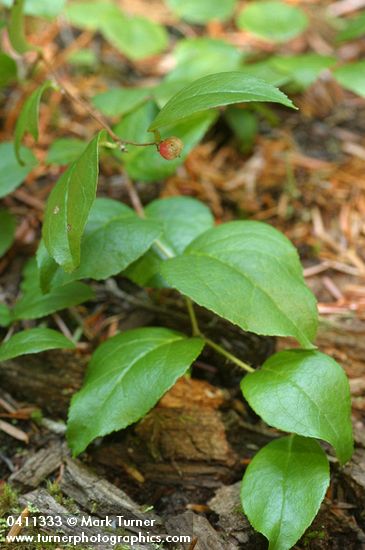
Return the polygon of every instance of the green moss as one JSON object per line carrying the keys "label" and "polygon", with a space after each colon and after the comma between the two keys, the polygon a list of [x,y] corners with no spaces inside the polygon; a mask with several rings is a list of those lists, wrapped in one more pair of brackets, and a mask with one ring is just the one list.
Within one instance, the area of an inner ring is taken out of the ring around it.
{"label": "green moss", "polygon": [[18,503],[18,497],[16,492],[6,483],[0,487],[0,517],[4,517],[5,515],[13,512],[17,509]]}

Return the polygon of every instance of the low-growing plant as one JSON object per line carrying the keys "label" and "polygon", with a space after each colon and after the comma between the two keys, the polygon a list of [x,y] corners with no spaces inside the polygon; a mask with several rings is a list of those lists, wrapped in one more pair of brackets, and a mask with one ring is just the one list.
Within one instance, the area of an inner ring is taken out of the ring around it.
{"label": "low-growing plant", "polygon": [[[245,375],[241,384],[242,394],[252,408],[267,424],[286,433],[261,449],[249,465],[242,480],[242,506],[254,528],[266,536],[272,550],[291,548],[315,518],[329,484],[329,461],[318,439],[332,445],[341,466],[351,458],[353,447],[349,385],[345,373],[335,360],[316,349],[317,310],[315,298],[305,283],[297,251],[285,236],[269,225],[254,221],[235,221],[215,225],[211,212],[202,202],[184,196],[155,200],[143,208],[132,182],[128,183],[133,209],[117,201],[97,196],[100,151],[113,153],[131,179],[148,181],[171,174],[217,118],[219,108],[245,103],[274,102],[292,108],[292,101],[272,84],[236,68],[233,54],[231,71],[209,74],[186,83],[177,79],[151,89],[109,91],[95,99],[95,106],[107,111],[115,100],[124,119],[113,130],[91,106],[81,103],[102,128],[87,144],[64,141],[49,151],[48,163],[68,164],[48,198],[37,256],[26,266],[21,297],[12,309],[0,307],[0,325],[4,326],[23,319],[36,319],[93,298],[93,293],[82,279],[104,280],[121,273],[143,287],[178,290],[184,298],[191,323],[191,336],[163,327],[145,327],[119,333],[100,345],[93,353],[82,389],[73,397],[68,417],[67,440],[76,457],[96,438],[124,428],[142,418],[191,366],[206,346],[241,368]],[[203,333],[195,312],[195,303],[248,331],[261,335],[291,336],[301,347],[273,354],[257,371]],[[12,192],[36,163],[32,153],[20,144],[28,131],[37,140],[39,104],[47,90],[60,88],[71,101],[80,101],[64,86],[44,52],[37,50],[38,59],[47,69],[50,77],[27,98],[16,125],[14,145],[1,145],[13,177],[10,182],[5,173],[0,178],[0,192]],[[54,348],[74,347],[74,343],[55,330],[36,327],[17,333],[0,346],[0,360]],[[82,24],[92,29],[99,27],[103,35],[129,53],[109,18],[125,17],[110,3],[106,15],[91,10]],[[12,47],[20,54],[34,48],[27,42],[23,28],[23,1],[15,1],[7,27]],[[1,252],[7,251],[14,233],[15,219],[5,210],[0,212]],[[69,8],[73,21],[81,18],[79,2]],[[252,10],[240,16],[240,25],[252,25]],[[306,25],[305,16],[289,10],[300,28]],[[282,72],[288,71],[288,60],[275,60]],[[152,33],[151,27],[139,19],[134,23]],[[322,67],[322,61],[312,58],[311,67]],[[154,28],[161,43],[166,35]],[[140,56],[154,53],[152,47]],[[168,0],[172,8],[180,3]],[[286,35],[279,27],[276,35]],[[233,109],[228,117],[234,122]],[[183,11],[190,17],[187,5]]]}

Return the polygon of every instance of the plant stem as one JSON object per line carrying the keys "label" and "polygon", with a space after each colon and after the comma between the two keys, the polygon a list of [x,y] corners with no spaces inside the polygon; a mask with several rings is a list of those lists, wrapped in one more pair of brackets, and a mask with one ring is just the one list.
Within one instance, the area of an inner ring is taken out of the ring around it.
{"label": "plant stem", "polygon": [[190,298],[186,297],[185,296],[185,300],[190,319],[192,328],[192,332],[193,336],[201,336],[201,332],[198,323],[193,304]]}
{"label": "plant stem", "polygon": [[256,371],[252,367],[235,356],[226,350],[221,346],[208,338],[204,337],[205,342],[208,346],[212,348],[220,354],[222,355],[238,366],[250,373]]}
{"label": "plant stem", "polygon": [[57,83],[60,89],[70,101],[79,105],[103,128],[116,143],[120,146],[121,150],[125,150],[125,145],[142,146],[158,145],[156,141],[144,143],[139,143],[121,139],[112,129],[109,125],[98,113],[93,110],[89,104],[71,92],[63,83],[60,79],[57,73],[50,62],[46,58],[42,51],[39,56],[42,61]]}

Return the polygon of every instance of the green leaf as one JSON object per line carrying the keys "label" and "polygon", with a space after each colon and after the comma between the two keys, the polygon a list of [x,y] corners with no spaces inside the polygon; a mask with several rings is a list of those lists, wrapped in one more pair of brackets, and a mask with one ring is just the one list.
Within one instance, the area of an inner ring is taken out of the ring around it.
{"label": "green leaf", "polygon": [[285,42],[301,34],[308,27],[308,19],[304,12],[298,8],[276,0],[267,0],[256,2],[250,2],[240,13],[237,19],[238,28],[246,30],[264,39],[276,42]]}
{"label": "green leaf", "polygon": [[11,213],[4,209],[0,209],[0,257],[4,255],[6,251],[10,248],[14,238],[16,226],[16,219]]}
{"label": "green leaf", "polygon": [[1,88],[10,84],[17,79],[17,67],[15,61],[10,57],[6,54],[0,51],[0,88]]}
{"label": "green leaf", "polygon": [[[43,17],[47,19],[51,19],[55,17],[60,14],[63,10],[66,2],[66,0],[25,0],[24,12],[26,15],[30,15],[39,17]],[[0,4],[10,8],[13,4],[13,0],[0,0]]]}
{"label": "green leaf", "polygon": [[232,106],[227,109],[225,113],[225,119],[232,130],[239,140],[242,152],[246,153],[251,151],[258,133],[258,119],[255,113],[247,110]]}
{"label": "green leaf", "polygon": [[241,384],[242,392],[252,408],[259,415],[269,424],[279,429],[301,435],[323,439],[331,444],[335,449],[340,462],[344,463],[350,459],[353,451],[350,394],[348,380],[342,368],[331,357],[316,351],[291,350],[277,353],[268,359],[260,370],[245,377]]}
{"label": "green leaf", "polygon": [[166,2],[169,7],[175,14],[189,22],[195,24],[204,24],[212,20],[225,21],[231,17],[233,13],[236,4],[236,0],[199,0],[199,3],[195,0],[166,0]]}
{"label": "green leaf", "polygon": [[321,503],[325,495],[330,480],[329,465],[325,454],[316,441],[298,436],[290,436],[275,440],[264,447],[257,453],[249,465],[243,478],[241,489],[241,498],[243,509],[254,528],[265,536],[269,541],[269,550],[288,550],[293,547],[296,542],[310,525],[318,512]]}
{"label": "green leaf", "polygon": [[245,75],[241,72],[221,72],[223,73],[212,74],[199,79],[186,87],[170,99],[151,124],[149,130],[154,130],[161,127],[173,124],[180,120],[188,117],[195,113],[222,106],[231,104],[254,101],[264,101],[277,102],[293,108],[292,102],[279,90],[269,83]]}
{"label": "green leaf", "polygon": [[[211,212],[208,207],[199,201],[189,197],[179,197],[161,198],[150,203],[145,209],[145,214],[147,219],[158,222],[162,225],[163,233],[159,240],[165,249],[172,255],[181,254],[188,245],[198,236],[213,226],[214,220]],[[125,275],[141,286],[145,286],[162,287],[167,285],[159,275],[162,260],[155,251],[151,250],[126,270]]]}
{"label": "green leaf", "polygon": [[289,76],[284,74],[274,67],[270,62],[270,58],[257,62],[244,64],[242,67],[242,72],[247,75],[263,80],[275,86],[283,86],[287,84],[290,80]]}
{"label": "green leaf", "polygon": [[67,271],[73,271],[80,263],[80,254],[81,238],[93,203],[95,199],[98,179],[98,163],[99,153],[98,149],[100,138],[106,134],[102,130],[89,144],[81,155],[63,174],[52,191],[47,202],[43,231],[43,236],[46,247],[51,257]]}
{"label": "green leaf", "polygon": [[37,163],[36,159],[31,151],[25,147],[21,147],[20,150],[21,155],[25,164],[24,166],[19,165],[15,155],[14,146],[12,142],[5,142],[0,144],[0,198],[4,197],[16,189],[31,171]]}
{"label": "green leaf", "polygon": [[19,117],[18,117],[15,129],[15,140],[14,144],[16,156],[20,164],[24,164],[20,156],[20,145],[23,137],[26,132],[30,132],[36,142],[38,139],[38,122],[40,101],[42,96],[45,91],[53,86],[50,81],[46,81],[30,95],[24,104]]}
{"label": "green leaf", "polygon": [[27,41],[25,37],[24,30],[24,16],[23,12],[24,4],[24,0],[15,0],[11,12],[10,19],[8,27],[8,33],[10,42],[12,46],[17,53],[22,54],[33,48]]}
{"label": "green leaf", "polygon": [[16,303],[12,311],[11,316],[12,320],[33,319],[44,317],[57,311],[71,307],[94,298],[94,293],[87,285],[77,282],[70,283],[58,288],[54,288],[47,294],[43,294],[40,287],[40,276],[35,261],[33,260],[27,264],[24,275],[25,277],[21,287],[22,291],[22,296]]}
{"label": "green leaf", "polygon": [[64,165],[68,164],[76,160],[82,154],[86,147],[84,140],[73,138],[61,138],[55,140],[51,145],[48,151],[46,161],[48,164]]}
{"label": "green leaf", "polygon": [[272,67],[290,78],[297,87],[298,90],[304,90],[314,83],[323,71],[336,64],[336,57],[324,56],[313,53],[289,56],[272,56],[269,61]]}
{"label": "green leaf", "polygon": [[315,338],[317,323],[317,312],[315,298],[306,286],[302,276],[302,270],[296,250],[287,238],[272,227],[263,223],[251,221],[233,221],[209,230],[192,242],[181,256],[165,261],[161,267],[161,274],[169,284],[201,305],[246,330],[259,334],[285,336],[293,336],[305,347],[313,348],[311,341]]}
{"label": "green leaf", "polygon": [[100,346],[93,355],[89,365],[83,388],[72,398],[67,432],[68,440],[75,456],[83,451],[94,438],[122,429],[143,417],[186,371],[201,352],[204,342],[199,338],[188,338],[177,332],[162,328],[149,327],[133,330],[114,336]]}
{"label": "green leaf", "polygon": [[33,328],[18,333],[13,336],[6,342],[0,345],[0,361],[8,360],[22,355],[41,352],[47,350],[60,348],[67,349],[73,349],[76,345],[60,333],[54,330],[45,328]]}
{"label": "green leaf", "polygon": [[0,302],[0,327],[6,327],[10,324],[11,320],[10,310],[5,304],[1,304]]}
{"label": "green leaf", "polygon": [[115,4],[105,1],[98,1],[80,2],[74,2],[67,7],[66,13],[71,23],[79,27],[101,32],[106,40],[107,40],[122,53],[132,60],[137,60],[159,53],[167,47],[168,43],[168,37],[165,29],[160,25],[146,18],[137,16],[129,16],[123,13]]}
{"label": "green leaf", "polygon": [[333,71],[334,76],[337,81],[346,89],[351,91],[365,98],[365,60],[360,61],[349,63],[338,68]]}
{"label": "green leaf", "polygon": [[[127,172],[131,178],[146,181],[157,181],[175,173],[178,166],[182,165],[191,150],[202,138],[208,129],[216,119],[217,114],[214,110],[197,114],[171,127],[167,131],[163,129],[161,133],[162,139],[173,135],[178,137],[184,142],[184,148],[180,157],[171,161],[166,160],[157,153],[155,147],[146,147],[128,146],[128,154],[117,154],[124,164]],[[137,109],[123,118],[120,124],[115,127],[115,132],[123,138],[129,140],[139,142],[151,141],[151,134],[147,132],[147,127],[157,112],[157,108],[153,101],[148,101]]]}
{"label": "green leaf", "polygon": [[102,20],[102,34],[115,48],[132,60],[138,60],[158,54],[164,50],[168,44],[168,37],[165,28],[158,24],[146,18],[137,16],[126,16],[121,12]]}
{"label": "green leaf", "polygon": [[66,15],[70,23],[77,27],[90,30],[101,30],[103,20],[114,17],[119,17],[120,11],[115,4],[104,0],[99,0],[95,1],[75,1],[66,5]]}
{"label": "green leaf", "polygon": [[[51,268],[50,260],[46,255],[46,251],[40,248],[38,252],[38,263],[41,267],[41,276],[42,286],[48,288],[51,280],[54,287],[76,280],[87,278],[98,280],[105,279],[121,272],[146,252],[161,233],[161,228],[159,224],[152,221],[141,219],[129,208],[109,199],[96,199],[90,214],[89,221],[82,239],[81,248],[81,262],[79,267],[70,274],[65,273],[60,269]],[[116,205],[122,207],[116,209]]]}
{"label": "green leaf", "polygon": [[362,11],[359,15],[350,19],[341,20],[343,27],[341,31],[337,34],[336,39],[339,42],[344,42],[354,40],[363,37],[365,33],[365,11]]}
{"label": "green leaf", "polygon": [[95,70],[99,62],[99,58],[93,49],[84,48],[73,52],[67,57],[68,62],[72,65],[78,68],[86,70]]}
{"label": "green leaf", "polygon": [[135,109],[138,106],[145,102],[151,93],[151,91],[145,88],[113,88],[105,92],[98,94],[92,98],[93,105],[105,115],[110,117],[124,115]]}
{"label": "green leaf", "polygon": [[185,81],[185,85],[189,82],[203,76],[221,71],[234,71],[240,68],[242,57],[242,53],[235,47],[222,40],[213,39],[206,37],[184,39],[179,42],[174,50],[173,54],[176,61],[176,66],[166,77],[166,82],[175,81]]}

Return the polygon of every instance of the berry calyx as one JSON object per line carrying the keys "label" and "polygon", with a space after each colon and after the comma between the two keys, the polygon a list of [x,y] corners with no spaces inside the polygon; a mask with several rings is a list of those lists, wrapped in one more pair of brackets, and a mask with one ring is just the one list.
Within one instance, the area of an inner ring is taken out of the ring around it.
{"label": "berry calyx", "polygon": [[167,138],[160,142],[157,147],[159,152],[161,156],[167,160],[173,160],[180,156],[184,146],[183,142],[177,137],[172,136],[172,137]]}

